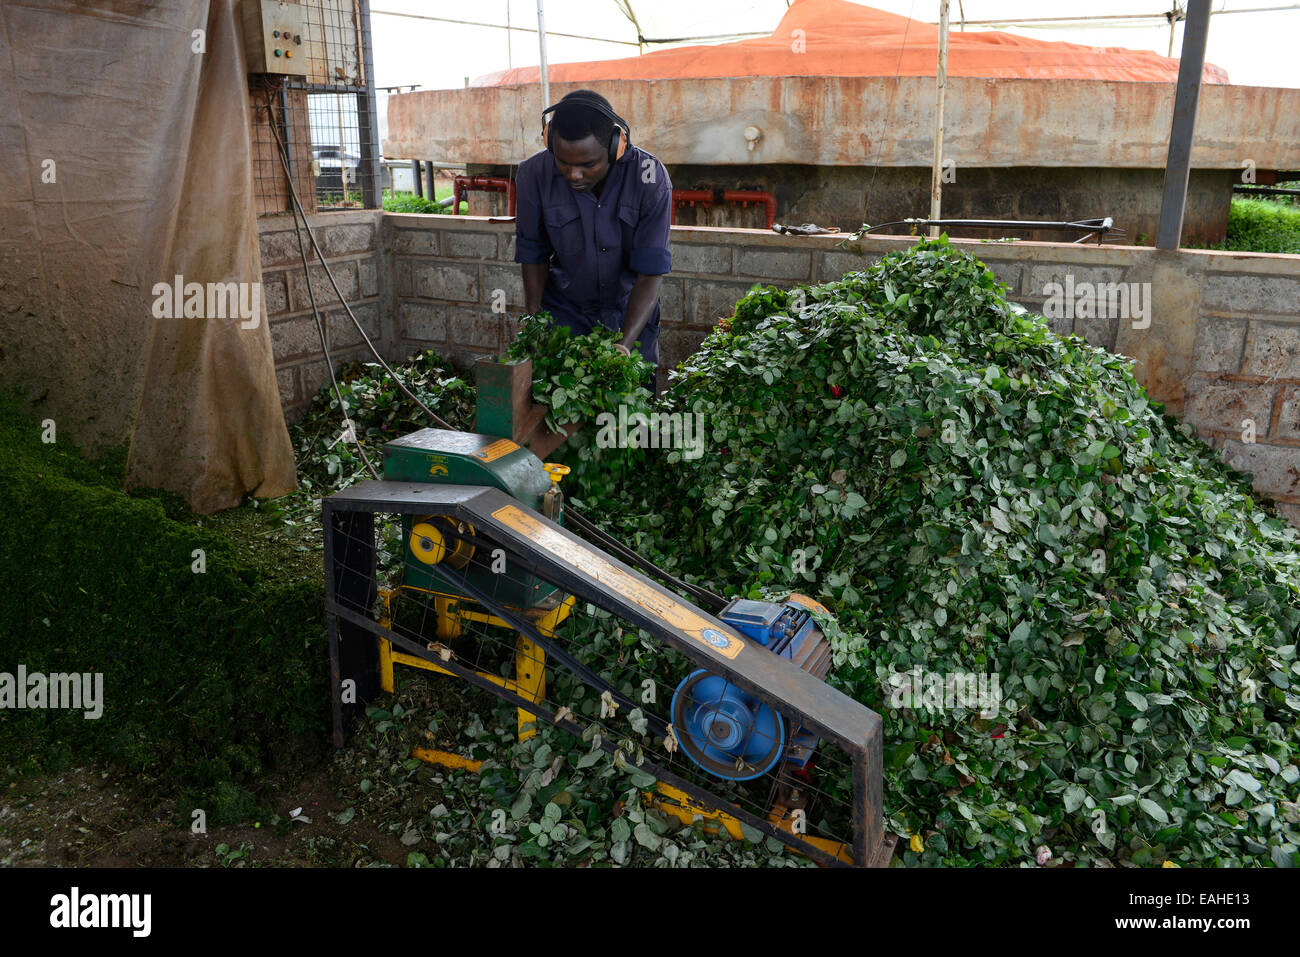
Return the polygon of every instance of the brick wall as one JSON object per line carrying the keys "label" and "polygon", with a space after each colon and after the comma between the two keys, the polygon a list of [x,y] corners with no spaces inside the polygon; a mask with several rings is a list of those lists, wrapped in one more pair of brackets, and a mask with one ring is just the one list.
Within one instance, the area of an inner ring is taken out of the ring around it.
{"label": "brick wall", "polygon": [[[329,381],[302,267],[293,215],[262,217],[259,223],[264,292],[282,403],[290,422],[300,415],[320,387]],[[391,336],[385,329],[389,272],[381,241],[383,224],[380,210],[313,214],[308,218],[340,290],[367,334],[388,359],[393,355]],[[325,319],[327,339],[336,365],[370,355],[353,323],[346,316],[304,230],[303,240],[311,270],[311,291]]]}
{"label": "brick wall", "polygon": [[[1136,377],[1169,412],[1188,421],[1236,467],[1254,474],[1256,487],[1277,499],[1292,522],[1300,526],[1300,256],[1041,243],[957,242],[987,263],[1016,300],[1042,313],[1050,283],[1138,283],[1150,297],[1149,326],[1127,318],[1051,318],[1053,329],[1134,358]],[[429,346],[461,362],[501,350],[515,334],[509,318],[522,312],[522,280],[514,258],[514,223],[471,217],[346,213],[313,217],[330,225],[319,231],[346,293],[359,286],[360,318],[374,327],[385,356],[394,360]],[[843,249],[838,237],[783,237],[768,231],[673,227],[673,272],[662,281],[661,363],[666,370],[693,352],[712,327],[756,281],[786,286],[832,280],[913,242],[907,237],[868,237]],[[292,415],[325,380],[307,304],[290,220],[263,220],[264,277],[286,410]],[[340,357],[356,355],[346,329],[339,328]]]}

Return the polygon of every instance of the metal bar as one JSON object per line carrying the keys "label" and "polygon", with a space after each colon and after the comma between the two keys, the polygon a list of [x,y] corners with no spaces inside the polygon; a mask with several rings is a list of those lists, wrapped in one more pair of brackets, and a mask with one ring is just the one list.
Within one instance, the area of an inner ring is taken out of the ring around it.
{"label": "metal bar", "polygon": [[972,19],[964,22],[969,26],[1008,26],[1035,23],[1072,23],[1117,20],[1168,20],[1169,12],[1163,10],[1152,14],[1120,14],[1106,15],[1100,14],[1077,16],[1026,18],[1009,18],[977,21]]}
{"label": "metal bar", "polygon": [[[282,132],[288,169],[289,185],[290,190],[295,189],[295,165],[289,120],[289,108],[287,90],[282,84],[279,89],[280,113],[280,119],[278,124]],[[290,211],[293,210],[292,201],[290,201]]]}
{"label": "metal bar", "polygon": [[692,37],[662,38],[639,37],[640,44],[655,44],[692,43],[697,41],[720,40],[727,40],[743,38],[770,37],[771,33],[746,32],[725,34],[696,36]]}
{"label": "metal bar", "polygon": [[907,226],[911,227],[928,226],[935,223],[941,226],[953,226],[970,228],[1003,229],[1024,228],[1022,229],[1072,231],[1089,233],[1095,231],[1122,233],[1124,231],[1111,225],[1111,219],[1107,217],[1103,219],[1075,221],[1032,221],[957,219],[948,220],[910,219],[879,224],[867,228],[863,232],[868,232],[893,226]]}
{"label": "metal bar", "polygon": [[431,161],[426,161],[424,167],[428,193],[427,198],[432,201],[436,199],[436,193],[434,173],[434,168]]}
{"label": "metal bar", "polygon": [[[327,498],[322,504],[322,519],[327,561],[325,568],[328,607],[348,607],[368,612],[377,596],[377,583],[374,571],[376,555],[373,513],[365,511],[335,510]],[[341,627],[333,624],[330,629],[331,675],[333,694],[334,744],[339,747],[343,746],[345,736],[344,719],[379,693],[378,643],[350,622]],[[342,683],[345,679],[354,681],[353,698],[344,708]]]}
{"label": "metal bar", "polygon": [[[330,665],[331,721],[332,742],[336,748],[342,748],[346,743],[342,704],[342,685],[340,655],[340,641],[337,616],[327,614],[328,638]],[[325,598],[327,607],[336,604],[337,592],[334,573],[334,537],[331,526],[333,512],[326,502],[323,506],[322,520],[324,544]]]}
{"label": "metal bar", "polygon": [[[520,27],[482,22],[478,22],[384,10],[374,10],[375,15],[385,15],[440,22],[458,25],[463,25],[496,29],[519,32],[538,32],[531,28]],[[556,36],[632,46],[638,46],[638,42],[611,39],[552,31],[551,35]]]}
{"label": "metal bar", "polygon": [[421,166],[419,160],[412,160],[411,165],[413,177],[413,183],[416,196],[424,197],[421,173]]}
{"label": "metal bar", "polygon": [[[941,0],[936,81],[936,107],[932,170],[930,214],[931,220],[938,220],[941,213],[942,173],[944,129],[944,108],[948,52],[949,10],[949,0]],[[930,238],[937,238],[939,234],[939,226],[932,224],[930,228]]]}
{"label": "metal bar", "polygon": [[285,84],[291,89],[301,90],[311,94],[330,93],[355,94],[359,92],[360,84],[330,83],[312,83],[297,81]]}
{"label": "metal bar", "polygon": [[[360,18],[362,53],[364,58],[363,73],[364,91],[356,93],[361,157],[360,163],[363,171],[362,191],[364,207],[368,209],[377,208],[382,205],[382,184],[380,179],[377,113],[377,102],[374,86],[374,75],[369,0],[356,0]],[[346,201],[347,195],[345,184],[344,197]]]}
{"label": "metal bar", "polygon": [[1261,195],[1300,195],[1300,189],[1286,188],[1257,187],[1238,185],[1234,185],[1233,190],[1235,194],[1242,195],[1258,194]]}
{"label": "metal bar", "polygon": [[537,28],[540,56],[540,78],[542,97],[542,110],[546,109],[550,104],[546,34],[544,19],[544,0],[537,0]]}
{"label": "metal bar", "polygon": [[1210,0],[1189,0],[1181,53],[1157,238],[1157,248],[1169,250],[1177,249],[1180,243],[1190,171],[1191,157],[1204,64],[1205,51],[1209,24]]}

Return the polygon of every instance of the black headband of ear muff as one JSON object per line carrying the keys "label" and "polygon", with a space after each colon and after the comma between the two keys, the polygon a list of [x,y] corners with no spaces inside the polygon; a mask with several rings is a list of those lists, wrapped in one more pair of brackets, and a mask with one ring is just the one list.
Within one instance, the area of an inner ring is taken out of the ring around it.
{"label": "black headband of ear muff", "polygon": [[631,145],[629,124],[600,99],[595,98],[580,91],[576,91],[567,95],[560,101],[546,108],[541,114],[546,134],[546,148],[552,149],[550,132],[546,117],[557,110],[560,106],[568,104],[587,106],[610,118],[616,125],[615,133],[611,138],[609,146],[611,161],[616,157],[618,135],[620,127],[626,147]]}

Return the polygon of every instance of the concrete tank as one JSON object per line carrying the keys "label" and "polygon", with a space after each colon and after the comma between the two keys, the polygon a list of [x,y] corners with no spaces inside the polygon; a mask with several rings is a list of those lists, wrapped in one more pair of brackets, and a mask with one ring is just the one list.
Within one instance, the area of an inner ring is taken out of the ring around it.
{"label": "concrete tank", "polygon": [[[926,45],[936,28],[837,0],[797,0],[771,37],[708,48],[673,50],[623,60],[552,66],[551,101],[573,89],[594,88],[632,125],[632,140],[664,161],[677,188],[762,188],[777,195],[777,221],[855,227],[928,214],[934,119],[934,47]],[[944,157],[952,163],[942,213],[949,218],[1071,219],[1113,216],[1131,243],[1156,234],[1178,63],[1148,52],[1090,48],[997,34],[952,34],[956,68],[1001,75],[947,78]],[[483,85],[461,89],[420,91],[389,97],[387,157],[465,162],[473,173],[506,174],[540,147],[540,88],[530,67],[483,79]],[[1232,86],[1221,69],[1208,64],[1201,96],[1183,242],[1218,242],[1225,232],[1232,187],[1248,162],[1266,182],[1268,170],[1300,170],[1300,90]],[[898,63],[898,75],[681,75],[710,72],[709,56],[718,64],[757,72],[769,67],[850,71]],[[679,224],[763,226],[760,208],[682,209]],[[872,56],[845,42],[846,26],[856,18],[871,37]],[[470,211],[505,213],[479,194]],[[809,60],[790,54],[791,38],[807,44]],[[1167,82],[1123,80],[1115,76],[1168,78]]]}

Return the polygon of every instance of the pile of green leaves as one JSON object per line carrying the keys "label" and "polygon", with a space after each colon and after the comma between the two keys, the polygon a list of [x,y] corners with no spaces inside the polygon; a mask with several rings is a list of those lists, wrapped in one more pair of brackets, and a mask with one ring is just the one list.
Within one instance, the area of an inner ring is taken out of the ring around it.
{"label": "pile of green leaves", "polygon": [[[1300,542],[1295,531],[1256,503],[1245,480],[1149,400],[1124,359],[1049,331],[1045,321],[1012,304],[986,266],[940,241],[921,243],[839,281],[788,292],[756,286],[677,374],[664,407],[704,413],[711,440],[703,458],[646,451],[640,484],[622,488],[622,512],[606,512],[611,529],[656,563],[733,595],[796,589],[823,600],[837,616],[833,683],[885,716],[887,812],[894,831],[917,838],[907,863],[1023,863],[1045,844],[1059,861],[1087,864],[1176,862],[1186,864],[1300,863],[1300,662]],[[997,715],[890,699],[891,675],[915,667],[937,674],[996,673],[1002,695]]]}
{"label": "pile of green leaves", "polygon": [[[392,822],[402,844],[411,848],[406,866],[425,868],[471,866],[607,867],[613,864],[638,867],[810,866],[812,862],[789,853],[779,842],[745,826],[742,841],[712,832],[703,820],[687,826],[642,800],[643,790],[653,786],[654,779],[631,763],[615,764],[594,738],[582,740],[544,722],[530,740],[518,741],[515,709],[484,693],[467,690],[468,718],[430,708],[427,698],[446,699],[422,677],[406,674],[406,687],[388,703],[367,708],[369,723],[360,730],[376,753],[371,777],[363,780],[354,804],[338,817],[346,822],[355,816],[390,815],[394,799],[412,778],[422,785],[421,813]],[[431,768],[408,756],[414,747],[429,747],[431,739],[446,749],[482,762],[479,774]],[[603,727],[608,733],[625,734],[628,753],[644,717],[635,711]]]}
{"label": "pile of green leaves", "polygon": [[549,408],[548,424],[555,428],[574,422],[590,422],[601,412],[616,412],[621,404],[640,411],[646,409],[650,394],[643,385],[654,369],[638,353],[628,356],[617,350],[618,332],[601,327],[586,335],[573,335],[568,326],[552,325],[550,314],[544,310],[520,319],[518,334],[506,353],[510,359],[532,359],[533,365],[534,399]]}
{"label": "pile of green leaves", "polygon": [[506,354],[512,359],[532,358],[533,400],[548,407],[547,426],[557,431],[574,422],[582,426],[551,458],[568,464],[573,470],[567,482],[570,500],[586,510],[599,510],[620,502],[624,489],[636,481],[643,462],[638,450],[615,446],[603,447],[598,443],[603,416],[631,416],[649,411],[652,395],[644,386],[654,368],[640,356],[638,347],[628,357],[617,349],[618,333],[601,327],[586,335],[574,335],[565,325],[552,326],[549,313],[542,311],[521,319],[519,333]]}
{"label": "pile of green leaves", "polygon": [[[361,445],[374,468],[382,473],[382,447],[388,441],[427,427],[438,427],[377,363],[352,362],[337,370],[343,409],[331,383],[323,385],[309,409],[290,429],[298,470],[299,490],[268,505],[282,515],[284,522],[314,529],[319,519],[320,499],[370,477],[357,445]],[[452,428],[473,431],[475,416],[475,389],[435,351],[427,350],[392,368],[406,388]],[[351,420],[356,441],[344,436],[344,418]]]}

